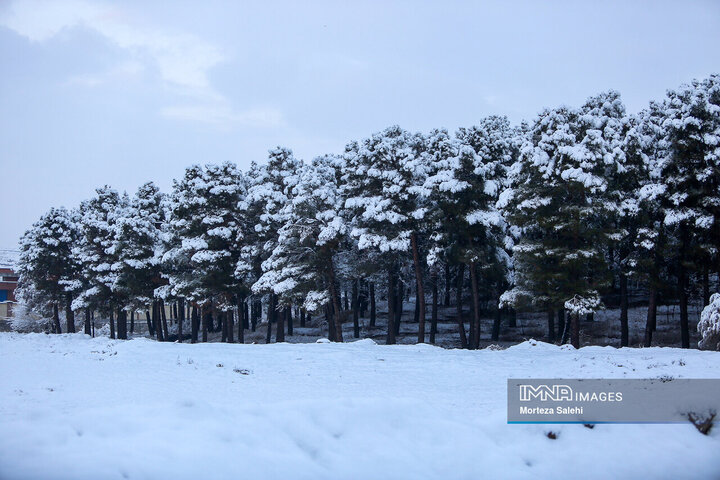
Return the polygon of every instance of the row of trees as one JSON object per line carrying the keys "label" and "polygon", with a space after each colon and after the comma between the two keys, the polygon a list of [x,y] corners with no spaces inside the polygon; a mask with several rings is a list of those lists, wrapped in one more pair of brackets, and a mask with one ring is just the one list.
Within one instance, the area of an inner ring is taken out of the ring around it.
{"label": "row of trees", "polygon": [[[461,346],[476,349],[480,341],[480,316],[489,313],[496,315],[492,336],[496,339],[504,309],[533,309],[547,312],[549,341],[569,329],[573,345],[579,346],[579,317],[601,309],[608,293],[619,289],[621,345],[628,345],[628,278],[646,285],[649,303],[645,345],[651,345],[658,299],[672,297],[679,303],[682,346],[689,347],[688,297],[697,291],[707,305],[711,281],[720,269],[720,76],[681,86],[636,115],[628,115],[617,92],[610,91],[591,98],[579,108],[563,107],[543,110],[533,122],[514,126],[504,117],[492,116],[450,135],[445,129],[413,134],[395,126],[346,146],[344,153],[325,155],[305,163],[284,147],[270,151],[268,162],[243,172],[231,163],[189,167],[167,195],[148,182],[132,198],[105,186],[75,209],[52,208],[22,236],[19,295],[26,306],[53,317],[55,331],[60,332],[59,309],[65,309],[69,332],[74,330],[74,312],[85,312],[86,330],[94,311],[109,316],[112,337],[127,338],[127,315],[145,314],[149,330],[161,340],[168,338],[164,304],[174,304],[181,320],[189,314],[193,342],[216,321],[227,341],[242,340],[244,328],[254,328],[265,306],[269,331],[276,324],[276,340],[283,340],[290,308],[298,307],[304,315],[326,315],[330,340],[342,341],[342,324],[353,316],[355,337],[359,336],[358,311],[369,307],[374,324],[376,295],[388,302],[387,343],[395,343],[404,294],[410,286],[417,297],[418,342],[426,341],[426,303],[431,304],[430,342],[434,341],[438,307],[455,293]],[[466,333],[462,313],[464,292],[469,291],[471,318]],[[342,305],[341,291],[351,291],[352,305]]]}

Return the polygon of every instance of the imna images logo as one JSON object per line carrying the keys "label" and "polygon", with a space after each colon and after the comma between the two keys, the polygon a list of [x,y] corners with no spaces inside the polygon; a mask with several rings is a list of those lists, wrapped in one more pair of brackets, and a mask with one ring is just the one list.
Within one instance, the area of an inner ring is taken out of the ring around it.
{"label": "imna images logo", "polygon": [[573,391],[571,387],[567,385],[534,385],[520,384],[519,389],[520,401],[527,402],[536,399],[543,401],[573,401]]}

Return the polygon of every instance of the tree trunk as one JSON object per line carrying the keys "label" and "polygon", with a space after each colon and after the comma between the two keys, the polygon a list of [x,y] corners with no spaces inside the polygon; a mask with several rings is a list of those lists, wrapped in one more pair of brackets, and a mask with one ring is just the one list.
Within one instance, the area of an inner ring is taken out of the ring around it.
{"label": "tree trunk", "polygon": [[292,307],[288,307],[287,316],[287,333],[289,336],[293,335],[293,331],[294,327],[293,322],[293,311]]}
{"label": "tree trunk", "polygon": [[118,309],[117,320],[117,329],[118,339],[127,339],[127,311],[123,309]]}
{"label": "tree trunk", "polygon": [[150,336],[154,336],[155,334],[154,328],[152,323],[150,311],[146,309],[145,313],[148,332]]}
{"label": "tree trunk", "polygon": [[[555,327],[554,325],[555,313],[552,309],[548,309],[547,313],[548,335],[548,343],[555,343]],[[562,326],[560,326],[561,332],[562,330]]]}
{"label": "tree trunk", "polygon": [[202,335],[202,342],[208,342],[208,331],[209,327],[208,322],[208,318],[210,314],[207,307],[202,306],[200,310],[201,323]]}
{"label": "tree trunk", "polygon": [[571,316],[572,329],[571,336],[571,341],[574,348],[578,349],[580,348],[579,333],[579,315],[574,312]]}
{"label": "tree trunk", "polygon": [[[247,310],[243,308],[243,306],[247,307],[247,303],[241,301],[240,306],[239,304],[237,309],[238,317],[238,343],[244,344],[244,334],[245,326],[244,324],[247,320]],[[244,320],[241,319],[242,316]]]}
{"label": "tree trunk", "polygon": [[463,315],[462,314],[462,297],[464,278],[464,272],[465,264],[461,263],[458,267],[458,273],[456,293],[456,303],[457,317],[461,347],[464,349],[468,347],[468,342],[465,331]]}
{"label": "tree trunk", "polygon": [[271,293],[269,297],[268,305],[267,310],[267,323],[266,342],[267,344],[271,343],[272,326],[275,316],[275,294]]}
{"label": "tree trunk", "polygon": [[445,262],[445,281],[444,302],[444,306],[449,308],[450,304],[451,279],[451,274],[449,262]]}
{"label": "tree trunk", "polygon": [[90,309],[86,306],[85,311],[84,334],[91,335],[91,313]]}
{"label": "tree trunk", "polygon": [[339,291],[338,293],[334,265],[334,260],[330,256],[328,268],[328,281],[331,298],[333,305],[333,309],[335,329],[335,337],[334,341],[339,342],[343,342],[342,321],[342,314],[340,302]]}
{"label": "tree trunk", "polygon": [[621,335],[621,347],[627,347],[629,343],[628,307],[628,282],[626,274],[621,273],[619,277],[620,289],[620,313]]}
{"label": "tree trunk", "polygon": [[420,259],[419,250],[417,242],[417,235],[415,231],[411,235],[411,244],[413,252],[413,261],[415,266],[416,288],[416,302],[419,306],[418,343],[425,343],[425,298],[421,264]]}
{"label": "tree trunk", "polygon": [[[228,343],[235,343],[234,338],[234,308],[231,308],[231,310],[225,312],[224,321],[227,325],[227,339]],[[240,330],[242,330],[242,326],[240,323]]]}
{"label": "tree trunk", "polygon": [[135,322],[135,310],[132,310],[130,313],[130,333],[133,334],[134,334]]}
{"label": "tree trunk", "polygon": [[352,287],[352,299],[353,321],[353,338],[359,338],[360,334],[359,317],[359,289],[358,287],[359,279],[354,279]]}
{"label": "tree trunk", "polygon": [[66,316],[67,332],[70,333],[75,333],[76,331],[75,324],[75,320],[74,313],[72,309],[72,295],[67,293],[66,299],[65,312]]}
{"label": "tree trunk", "polygon": [[509,319],[508,326],[511,328],[516,328],[517,326],[517,313],[515,309],[511,308],[510,310],[509,308]]}
{"label": "tree trunk", "polygon": [[566,321],[566,317],[564,308],[559,308],[557,313],[558,319],[558,327],[557,332],[561,346],[565,341],[567,336],[566,333],[567,325]]}
{"label": "tree trunk", "polygon": [[284,307],[281,312],[277,314],[276,337],[276,343],[285,342],[285,326],[289,308],[288,307]]}
{"label": "tree trunk", "polygon": [[158,301],[154,299],[152,306],[152,320],[153,328],[156,334],[157,341],[164,341],[163,331],[162,327],[160,323],[160,319]]}
{"label": "tree trunk", "polygon": [[395,320],[395,312],[396,304],[395,291],[396,285],[394,271],[394,265],[388,268],[388,291],[387,295],[388,311],[387,329],[386,344],[390,345],[396,343],[395,328],[394,322]]}
{"label": "tree trunk", "polygon": [[300,312],[300,327],[303,328],[306,326],[306,314],[305,309],[301,309]]}
{"label": "tree trunk", "polygon": [[396,276],[396,284],[397,286],[395,295],[396,301],[394,327],[396,337],[400,335],[400,329],[403,311],[404,303],[405,287],[402,279]]}
{"label": "tree trunk", "polygon": [[[57,301],[53,302],[53,333],[59,334],[62,333],[59,316],[59,310]],[[114,335],[113,337],[110,338],[114,338]]]}
{"label": "tree trunk", "polygon": [[369,287],[370,301],[370,327],[376,327],[376,304],[375,287],[374,283],[370,283]]}
{"label": "tree trunk", "polygon": [[110,307],[109,312],[110,335],[111,340],[112,339],[116,339],[116,331],[115,326],[114,311],[112,307]]}
{"label": "tree trunk", "polygon": [[438,278],[437,271],[433,268],[432,281],[432,304],[431,317],[430,340],[430,344],[435,344],[436,336],[437,332],[438,312]]}
{"label": "tree trunk", "polygon": [[649,294],[648,309],[646,323],[644,343],[644,347],[650,347],[652,343],[652,337],[654,326],[656,322],[657,304],[657,287],[652,286]]}
{"label": "tree trunk", "polygon": [[159,303],[160,312],[162,323],[163,333],[164,337],[166,340],[169,338],[169,334],[167,321],[164,301],[160,298]]}
{"label": "tree trunk", "polygon": [[191,343],[194,344],[198,342],[199,325],[200,321],[198,309],[197,305],[193,305],[191,315]]}
{"label": "tree trunk", "polygon": [[473,303],[473,321],[470,328],[471,336],[471,349],[476,349],[479,347],[480,329],[479,306],[479,299],[477,275],[475,261],[470,261],[470,269]]}
{"label": "tree trunk", "polygon": [[178,342],[181,343],[183,342],[183,326],[185,319],[185,307],[184,298],[179,298],[177,307],[178,315]]}

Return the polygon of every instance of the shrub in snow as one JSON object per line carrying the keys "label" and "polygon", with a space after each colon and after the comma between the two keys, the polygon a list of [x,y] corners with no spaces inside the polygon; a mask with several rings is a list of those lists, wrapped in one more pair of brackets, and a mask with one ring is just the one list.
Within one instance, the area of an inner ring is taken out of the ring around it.
{"label": "shrub in snow", "polygon": [[720,293],[714,293],[710,299],[710,302],[702,311],[700,320],[697,327],[699,333],[701,334],[702,338],[698,343],[699,348],[703,349],[720,351]]}

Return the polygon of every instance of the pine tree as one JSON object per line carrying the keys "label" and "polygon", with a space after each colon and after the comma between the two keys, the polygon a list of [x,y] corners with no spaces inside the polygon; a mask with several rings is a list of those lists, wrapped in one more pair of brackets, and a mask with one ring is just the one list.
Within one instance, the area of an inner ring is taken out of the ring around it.
{"label": "pine tree", "polygon": [[61,305],[65,310],[68,333],[75,333],[72,288],[79,269],[72,256],[72,250],[78,238],[76,226],[70,213],[64,208],[52,208],[37,221],[23,236],[20,242],[21,253],[18,264],[19,281],[18,294],[25,302],[32,304],[37,311],[51,309],[53,321],[51,329],[55,333],[62,333],[59,315]]}

